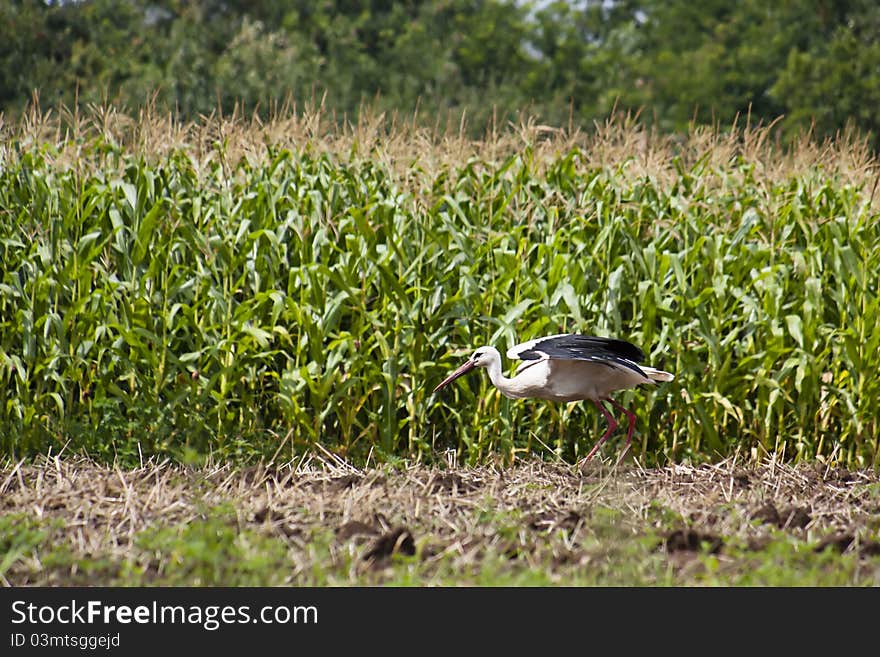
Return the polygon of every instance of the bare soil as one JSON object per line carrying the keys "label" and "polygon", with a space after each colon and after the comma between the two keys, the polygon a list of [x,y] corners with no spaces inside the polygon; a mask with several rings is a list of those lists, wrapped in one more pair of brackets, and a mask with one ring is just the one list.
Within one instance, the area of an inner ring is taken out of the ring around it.
{"label": "bare soil", "polygon": [[[853,555],[874,573],[868,581],[880,585],[880,474],[875,470],[848,470],[816,463],[791,465],[769,460],[755,464],[740,464],[733,458],[717,464],[644,469],[634,465],[573,465],[524,459],[509,466],[381,467],[362,470],[334,458],[310,457],[293,464],[270,464],[241,468],[225,465],[195,468],[165,463],[124,470],[77,458],[46,459],[39,464],[9,463],[0,470],[0,518],[40,527],[48,533],[40,545],[11,556],[10,540],[0,536],[0,562],[7,551],[3,585],[127,584],[121,564],[137,564],[138,584],[166,583],[170,557],[160,550],[139,548],[137,537],[150,528],[194,526],[219,508],[225,509],[237,532],[251,532],[284,544],[284,567],[273,567],[267,584],[345,584],[395,581],[392,566],[408,556],[418,584],[485,583],[478,575],[486,555],[499,555],[526,569],[544,569],[544,582],[565,584],[590,565],[599,571],[626,539],[640,541],[674,573],[671,583],[690,583],[689,577],[703,568],[702,556],[712,555],[722,563],[734,545],[757,551],[783,534],[811,550]],[[68,559],[47,559],[47,550],[64,545]],[[91,561],[105,564],[100,568],[83,567]],[[224,583],[183,579],[184,583]]]}

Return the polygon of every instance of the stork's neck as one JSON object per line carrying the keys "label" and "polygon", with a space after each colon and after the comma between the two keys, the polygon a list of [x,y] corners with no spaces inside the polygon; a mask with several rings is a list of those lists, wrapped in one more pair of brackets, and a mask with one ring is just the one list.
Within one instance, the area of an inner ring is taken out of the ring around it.
{"label": "stork's neck", "polygon": [[513,388],[512,390],[513,379],[508,378],[503,374],[501,362],[500,356],[492,360],[486,367],[489,378],[494,386],[507,396],[512,396]]}

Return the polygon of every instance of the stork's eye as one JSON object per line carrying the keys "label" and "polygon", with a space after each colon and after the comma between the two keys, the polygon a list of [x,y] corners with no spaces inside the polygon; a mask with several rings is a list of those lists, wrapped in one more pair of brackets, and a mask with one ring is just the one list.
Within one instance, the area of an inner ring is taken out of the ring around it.
{"label": "stork's eye", "polygon": [[483,352],[478,352],[480,351],[476,352],[475,352],[473,356],[473,360],[475,361],[481,358],[483,354]]}

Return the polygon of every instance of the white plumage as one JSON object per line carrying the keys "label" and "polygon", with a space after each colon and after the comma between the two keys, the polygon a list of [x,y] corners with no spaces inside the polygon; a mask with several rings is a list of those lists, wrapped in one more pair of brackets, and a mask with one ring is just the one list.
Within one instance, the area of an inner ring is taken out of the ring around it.
{"label": "white plumage", "polygon": [[623,340],[575,334],[560,334],[528,341],[513,347],[507,351],[508,358],[523,360],[512,378],[504,377],[499,350],[489,346],[477,349],[470,358],[436,387],[434,393],[478,366],[486,368],[491,382],[506,396],[512,398],[535,398],[563,402],[592,400],[609,422],[609,427],[584,460],[589,460],[617,427],[617,422],[602,402],[607,401],[627,415],[629,422],[625,451],[629,447],[635,424],[635,415],[610,397],[612,392],[643,384],[670,381],[674,378],[671,373],[641,365],[645,355],[639,348]]}

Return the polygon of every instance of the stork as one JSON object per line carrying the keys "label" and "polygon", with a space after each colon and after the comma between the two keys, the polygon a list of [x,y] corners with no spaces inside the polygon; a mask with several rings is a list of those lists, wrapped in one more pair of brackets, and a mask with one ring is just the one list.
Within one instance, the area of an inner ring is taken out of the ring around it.
{"label": "stork", "polygon": [[492,384],[509,398],[534,398],[562,402],[591,400],[607,419],[608,428],[583,461],[589,461],[617,427],[617,422],[603,402],[608,402],[625,414],[629,423],[623,455],[630,446],[636,419],[635,414],[610,397],[612,392],[634,387],[641,384],[671,381],[675,377],[671,373],[639,364],[646,359],[641,349],[624,340],[576,334],[558,334],[532,340],[512,347],[507,352],[507,358],[522,360],[511,379],[503,375],[500,352],[490,345],[476,350],[469,359],[440,383],[432,392],[437,392],[456,379],[478,367],[486,368]]}

